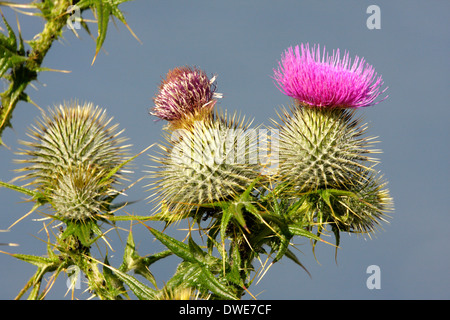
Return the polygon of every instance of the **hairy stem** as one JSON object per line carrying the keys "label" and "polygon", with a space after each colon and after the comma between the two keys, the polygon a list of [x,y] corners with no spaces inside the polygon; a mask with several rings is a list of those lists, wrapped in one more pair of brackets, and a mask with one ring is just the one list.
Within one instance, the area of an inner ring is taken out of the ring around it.
{"label": "hairy stem", "polygon": [[29,54],[26,62],[15,67],[11,70],[10,77],[10,85],[4,92],[0,94],[1,99],[0,114],[0,144],[2,143],[1,136],[5,128],[10,125],[10,121],[13,111],[20,100],[28,101],[28,98],[24,91],[31,82],[36,79],[45,56],[55,40],[61,35],[63,28],[67,20],[66,10],[71,4],[71,0],[59,0],[57,1],[45,1],[38,5],[46,21],[43,31],[35,37],[36,40],[30,41],[31,50]]}

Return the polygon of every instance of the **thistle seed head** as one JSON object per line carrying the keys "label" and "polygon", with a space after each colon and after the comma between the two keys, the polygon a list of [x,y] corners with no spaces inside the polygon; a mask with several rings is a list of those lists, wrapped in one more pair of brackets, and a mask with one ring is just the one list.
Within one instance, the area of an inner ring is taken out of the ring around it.
{"label": "thistle seed head", "polygon": [[120,170],[111,177],[107,177],[111,170],[123,162],[127,146],[123,145],[124,139],[118,137],[121,132],[117,132],[117,125],[109,126],[112,118],[107,119],[105,111],[89,103],[81,105],[74,101],[59,106],[44,113],[36,125],[30,129],[29,136],[34,140],[30,142],[20,141],[28,148],[18,153],[28,158],[17,162],[28,165],[20,170],[27,173],[18,179],[31,180],[27,185],[34,185],[39,192],[45,195],[48,201],[53,207],[56,216],[62,219],[81,220],[92,218],[105,209],[106,199],[116,192],[112,185],[118,181],[122,174]]}
{"label": "thistle seed head", "polygon": [[371,158],[367,155],[377,151],[369,149],[372,138],[366,138],[362,137],[366,129],[366,125],[360,125],[359,121],[352,118],[353,110],[334,108],[294,107],[290,111],[284,110],[281,116],[282,124],[277,124],[279,128],[279,180],[289,185],[292,192],[296,194],[315,190],[331,188],[340,189],[353,185],[363,183],[364,172],[371,171],[371,167],[376,163],[376,159]]}
{"label": "thistle seed head", "polygon": [[161,153],[152,160],[160,164],[150,173],[150,177],[155,179],[151,189],[156,191],[152,196],[154,200],[165,207],[171,219],[177,220],[195,214],[194,209],[216,202],[231,199],[244,191],[259,176],[261,168],[252,157],[252,153],[256,152],[257,138],[256,134],[249,134],[250,126],[235,116],[231,117],[216,115],[216,117],[196,122],[188,129],[177,130],[166,136],[166,144],[160,144]]}

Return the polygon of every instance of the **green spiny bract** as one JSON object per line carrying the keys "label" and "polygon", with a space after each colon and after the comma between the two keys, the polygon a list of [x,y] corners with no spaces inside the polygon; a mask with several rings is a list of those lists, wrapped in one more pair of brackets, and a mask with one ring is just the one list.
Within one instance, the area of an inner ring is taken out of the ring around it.
{"label": "green spiny bract", "polygon": [[330,222],[333,222],[339,230],[348,232],[365,233],[369,234],[376,231],[381,222],[386,222],[387,215],[385,215],[393,209],[393,201],[387,188],[386,189],[387,182],[383,181],[381,177],[378,177],[373,174],[366,178],[364,183],[348,194],[342,193],[341,195],[337,194],[330,197],[330,205],[324,206],[324,213]]}
{"label": "green spiny bract", "polygon": [[289,185],[291,191],[297,194],[314,190],[332,188],[339,189],[363,182],[361,172],[370,171],[370,164],[374,165],[377,161],[367,155],[377,151],[368,149],[373,139],[362,137],[366,129],[365,125],[360,125],[358,120],[352,118],[354,111],[337,108],[298,107],[291,109],[292,114],[284,110],[281,119],[284,125],[279,125],[280,132],[279,145],[279,174],[280,180]]}
{"label": "green spiny bract", "polygon": [[294,223],[298,223],[305,226],[317,226],[318,230],[322,230],[325,226],[330,225],[335,232],[342,231],[356,233],[365,233],[369,235],[377,230],[381,222],[386,222],[387,214],[393,210],[393,201],[386,186],[387,182],[383,181],[381,177],[372,174],[366,178],[364,183],[358,185],[353,185],[351,190],[322,189],[306,193],[298,200],[301,204],[296,211],[291,211],[289,217]]}
{"label": "green spiny bract", "polygon": [[297,213],[303,225],[317,225],[319,229],[328,224],[340,231],[368,233],[374,231],[381,221],[384,221],[385,213],[392,210],[392,200],[386,187],[386,183],[379,178],[373,167],[378,161],[368,155],[379,151],[370,148],[374,138],[362,137],[367,129],[367,125],[360,125],[359,120],[353,118],[354,110],[335,108],[298,107],[291,109],[292,115],[285,110],[282,118],[284,125],[280,126],[278,182],[286,184],[282,195],[292,199],[299,198],[303,201]]}
{"label": "green spiny bract", "polygon": [[151,171],[149,177],[156,179],[151,185],[156,191],[151,197],[160,204],[167,213],[167,220],[175,220],[194,215],[196,211],[213,203],[233,199],[248,188],[261,172],[261,166],[257,162],[257,138],[256,129],[250,129],[249,125],[240,120],[235,116],[229,118],[225,115],[214,114],[214,117],[208,117],[201,121],[196,121],[189,128],[169,131],[170,135],[165,135],[166,143],[158,145],[162,151],[159,155],[152,157],[155,162],[161,164]]}
{"label": "green spiny bract", "polygon": [[31,179],[29,185],[35,185],[38,192],[44,195],[53,208],[58,219],[81,220],[92,218],[106,209],[107,199],[118,192],[112,187],[122,175],[120,171],[109,177],[109,172],[123,162],[126,146],[121,145],[124,139],[118,137],[121,132],[117,132],[117,125],[107,127],[113,118],[107,119],[105,111],[89,103],[81,106],[76,101],[51,109],[47,113],[43,113],[41,119],[37,121],[37,126],[31,127],[29,136],[35,141],[30,142],[20,141],[29,148],[18,153],[27,156],[27,159],[17,161],[28,165],[18,171],[28,172],[20,179]]}

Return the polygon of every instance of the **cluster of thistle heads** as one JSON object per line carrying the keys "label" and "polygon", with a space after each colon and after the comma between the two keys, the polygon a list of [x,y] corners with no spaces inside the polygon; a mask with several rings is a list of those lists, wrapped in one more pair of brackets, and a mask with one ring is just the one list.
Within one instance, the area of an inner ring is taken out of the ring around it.
{"label": "cluster of thistle heads", "polygon": [[153,159],[160,164],[152,176],[157,179],[153,186],[155,198],[170,219],[174,220],[197,215],[215,203],[232,201],[251,188],[262,197],[272,192],[277,198],[292,202],[301,197],[309,200],[302,203],[308,210],[301,210],[303,217],[312,223],[332,224],[342,230],[354,232],[371,232],[384,220],[385,213],[391,209],[391,199],[380,174],[373,168],[378,161],[370,155],[379,151],[371,148],[374,139],[364,135],[368,127],[356,117],[356,109],[377,104],[386,98],[378,99],[385,91],[382,79],[364,59],[355,58],[352,64],[348,52],[341,58],[338,50],[329,55],[318,46],[301,45],[287,50],[282,56],[278,69],[274,70],[273,79],[281,92],[292,98],[292,105],[278,112],[280,119],[271,126],[251,128],[250,123],[216,109],[215,78],[209,80],[204,72],[196,68],[180,67],[169,72],[159,88],[151,114],[168,122],[165,144],[161,145],[161,153]]}
{"label": "cluster of thistle heads", "polygon": [[[357,116],[358,109],[374,105],[385,99],[382,79],[364,59],[355,58],[352,63],[347,52],[341,57],[338,49],[330,55],[318,46],[300,45],[285,51],[273,76],[277,88],[284,94],[292,98],[290,106],[279,111],[279,120],[272,120],[271,125],[253,127],[251,122],[217,108],[217,101],[222,95],[216,92],[215,76],[210,78],[201,68],[184,66],[169,71],[158,88],[150,114],[168,123],[163,129],[164,141],[158,144],[160,152],[150,157],[155,164],[150,171],[152,200],[166,221],[177,221],[188,217],[201,218],[206,214],[218,214],[214,209],[224,203],[235,203],[245,193],[249,193],[258,211],[270,212],[266,202],[258,203],[259,199],[267,200],[269,194],[277,202],[293,203],[302,198],[300,210],[290,210],[290,220],[322,226],[331,225],[347,232],[371,232],[377,228],[393,205],[384,181],[374,167],[377,162],[371,155],[380,151],[372,148],[374,139],[365,135],[367,127]],[[110,213],[109,203],[119,192],[115,186],[121,177],[121,170],[112,170],[125,161],[125,147],[116,126],[111,126],[103,111],[88,104],[81,106],[74,101],[43,115],[41,121],[31,131],[32,142],[27,142],[25,176],[45,194],[57,217],[68,220],[92,219]]]}

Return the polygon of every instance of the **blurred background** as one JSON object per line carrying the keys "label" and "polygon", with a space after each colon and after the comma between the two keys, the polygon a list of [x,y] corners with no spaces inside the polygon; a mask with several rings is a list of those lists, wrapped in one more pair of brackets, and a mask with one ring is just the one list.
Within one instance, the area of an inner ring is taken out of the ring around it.
{"label": "blurred background", "polygon": [[[240,0],[214,1],[206,0],[176,1],[136,0],[120,5],[129,25],[143,43],[138,42],[120,22],[110,23],[105,43],[94,64],[95,41],[81,29],[78,38],[67,28],[60,40],[53,45],[43,62],[44,67],[72,71],[68,73],[45,72],[25,91],[43,109],[73,99],[91,102],[105,109],[124,130],[135,154],[160,140],[163,123],[148,114],[161,79],[169,69],[184,65],[197,65],[210,75],[217,74],[217,91],[224,94],[218,106],[254,119],[255,124],[270,124],[270,118],[277,118],[276,109],[289,104],[289,99],[278,91],[271,77],[284,49],[302,43],[319,44],[329,49],[349,50],[351,56],[364,57],[383,78],[389,98],[380,104],[358,111],[369,124],[369,135],[378,136],[381,163],[378,167],[384,174],[395,203],[395,210],[389,223],[371,238],[344,234],[335,260],[335,247],[318,243],[314,254],[308,241],[296,237],[299,258],[311,274],[311,278],[303,270],[286,258],[272,266],[258,284],[250,286],[251,292],[259,299],[450,299],[450,283],[449,184],[449,105],[450,1],[355,1]],[[31,104],[19,103],[13,114],[13,129],[7,128],[2,137],[8,148],[0,148],[0,179],[7,182],[16,176],[18,139],[27,139],[27,129],[39,115],[39,110]],[[0,233],[0,242],[18,243],[18,247],[0,247],[4,252],[42,255],[46,252],[46,235],[38,213],[34,213],[6,232]],[[13,299],[35,271],[35,267],[4,254],[0,254],[0,299]],[[0,187],[0,229],[5,229],[30,210],[33,205],[25,202],[21,194]],[[1,8],[9,23],[17,30],[16,15],[24,39],[29,40],[43,29],[41,18],[16,13],[9,8]],[[126,208],[127,212],[140,215],[150,214],[153,206],[144,199],[149,195],[144,186],[150,182],[143,180],[129,190],[127,200],[140,200]],[[152,254],[164,249],[141,224],[132,226],[140,255]],[[99,247],[100,252],[112,255],[111,263],[119,267],[127,232],[109,232],[111,246],[117,251]],[[151,266],[151,270],[161,286],[173,273],[179,261],[172,257]],[[49,299],[68,299],[65,276],[60,276],[49,295]],[[379,266],[381,288],[372,290],[367,287],[367,268],[373,265]],[[151,163],[147,155],[141,155],[134,163],[134,173],[130,177],[132,181],[139,179]],[[371,16],[366,8],[376,4],[381,11],[381,29],[369,29],[367,23]],[[74,296],[83,300],[90,296],[83,281]],[[174,227],[168,232],[184,235]],[[95,24],[90,23],[91,31],[96,34]],[[129,222],[120,227],[130,228]],[[90,13],[84,17],[93,19]]]}

